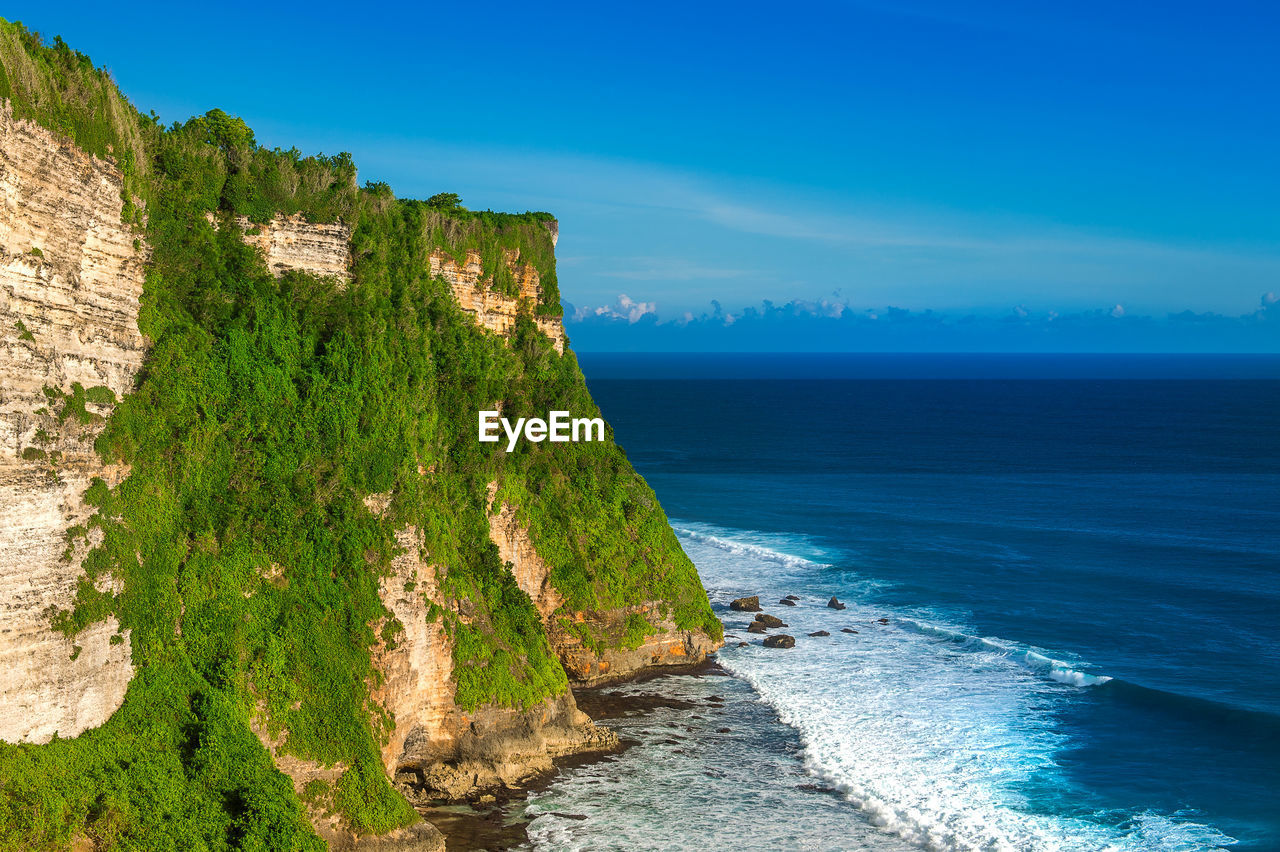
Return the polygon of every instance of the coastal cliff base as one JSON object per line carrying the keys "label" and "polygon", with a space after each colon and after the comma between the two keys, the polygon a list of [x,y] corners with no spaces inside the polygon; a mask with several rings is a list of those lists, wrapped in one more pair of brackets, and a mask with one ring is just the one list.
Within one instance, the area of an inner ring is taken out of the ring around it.
{"label": "coastal cliff base", "polygon": [[[561,624],[550,625],[549,638],[572,682],[580,686],[597,686],[630,679],[652,668],[681,668],[699,664],[724,644],[700,631],[682,630],[664,613],[660,601],[597,612],[575,612],[572,624],[588,626],[591,635],[602,637],[615,647],[594,648],[585,644],[579,636]],[[637,616],[651,626],[651,630],[637,646],[627,648],[624,639]]]}
{"label": "coastal cliff base", "polygon": [[501,788],[512,788],[551,770],[556,758],[577,754],[606,753],[619,747],[617,735],[605,728],[597,727],[577,706],[572,692],[545,700],[539,706],[526,711],[487,709],[474,714],[466,730],[454,740],[448,752],[443,753],[429,742],[416,742],[410,737],[395,776],[397,787],[416,805],[426,805],[434,802],[473,799]]}
{"label": "coastal cliff base", "polygon": [[636,692],[623,685],[623,679],[616,679],[608,684],[575,688],[576,700],[582,710],[601,725],[598,729],[613,735],[614,746],[606,750],[571,753],[556,757],[546,769],[519,782],[492,789],[461,802],[440,800],[417,805],[418,812],[444,834],[449,851],[484,849],[493,852],[524,847],[530,840],[526,827],[535,816],[524,811],[525,803],[550,787],[563,772],[570,772],[602,762],[617,760],[630,749],[644,745],[638,739],[616,733],[616,719],[652,719],[655,713],[697,714],[702,702],[685,700],[677,686],[667,687],[662,683],[681,684],[680,676],[692,676],[695,680],[718,684],[729,674],[710,659],[695,664],[644,669],[625,679],[625,683],[637,686],[654,680],[653,686]]}

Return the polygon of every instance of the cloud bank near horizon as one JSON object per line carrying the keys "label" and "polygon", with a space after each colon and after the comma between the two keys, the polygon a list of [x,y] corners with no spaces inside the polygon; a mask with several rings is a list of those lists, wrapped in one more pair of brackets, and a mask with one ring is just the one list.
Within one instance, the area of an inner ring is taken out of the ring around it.
{"label": "cloud bank near horizon", "polygon": [[593,351],[982,352],[1160,352],[1280,353],[1280,294],[1263,293],[1256,309],[1237,316],[1187,310],[1159,315],[1128,311],[1122,304],[1069,312],[1035,311],[1019,304],[1003,313],[859,308],[838,297],[777,303],[765,299],[761,304],[728,311],[719,300],[711,300],[709,311],[663,315],[654,301],[640,301],[622,293],[611,305],[583,306],[565,305],[566,327],[576,351]]}

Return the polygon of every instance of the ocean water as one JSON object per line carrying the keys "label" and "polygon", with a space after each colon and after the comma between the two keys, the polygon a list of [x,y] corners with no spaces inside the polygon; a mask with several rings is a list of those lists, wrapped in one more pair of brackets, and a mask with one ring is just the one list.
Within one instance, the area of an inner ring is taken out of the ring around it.
{"label": "ocean water", "polygon": [[[695,704],[712,691],[725,700],[707,712],[675,710],[612,722],[640,744],[609,763],[569,770],[524,805],[532,847],[593,849],[724,848],[750,843],[778,849],[1133,850],[1280,850],[1280,362],[1275,359],[861,358],[719,356],[719,360],[583,356],[589,387],[633,462],[657,491],[731,636],[718,660],[732,678],[677,678],[626,687],[687,695]],[[728,601],[752,593],[787,623],[794,650],[764,649]],[[825,606],[832,594],[848,605],[842,612]],[[801,598],[793,608],[775,603],[789,593]]]}

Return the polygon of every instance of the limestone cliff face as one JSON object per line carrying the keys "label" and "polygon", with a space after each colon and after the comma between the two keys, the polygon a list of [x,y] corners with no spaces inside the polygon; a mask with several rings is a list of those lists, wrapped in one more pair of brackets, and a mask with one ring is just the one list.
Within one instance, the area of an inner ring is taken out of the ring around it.
{"label": "limestone cliff face", "polygon": [[371,697],[391,714],[394,723],[383,751],[384,764],[411,799],[460,798],[486,788],[511,785],[551,768],[553,757],[574,752],[610,749],[617,744],[616,734],[594,725],[577,707],[570,691],[527,710],[487,707],[468,713],[454,703],[452,644],[437,613],[433,618],[429,605],[444,608],[456,605],[441,594],[436,568],[423,560],[421,532],[407,527],[396,534],[403,552],[393,561],[392,573],[383,579],[379,593],[401,628],[393,641],[379,648],[375,661],[384,679]]}
{"label": "limestone cliff face", "polygon": [[551,582],[551,568],[537,553],[526,530],[519,524],[514,508],[506,504],[494,505],[497,482],[489,484],[488,500],[492,510],[489,517],[490,538],[497,546],[501,560],[510,565],[518,586],[528,595],[546,624],[552,623],[554,615],[565,601]]}
{"label": "limestone cliff face", "polygon": [[[580,684],[594,684],[628,677],[645,668],[700,663],[721,645],[701,632],[680,630],[663,612],[659,602],[649,602],[635,606],[597,612],[562,611],[564,600],[551,583],[551,567],[538,555],[526,529],[519,524],[514,509],[507,505],[493,505],[497,489],[495,482],[489,487],[490,515],[490,537],[497,546],[502,559],[510,565],[518,585],[530,598],[541,615],[551,643],[570,678]],[[654,630],[635,648],[607,648],[601,651],[585,646],[580,638],[568,630],[562,620],[591,626],[593,635],[606,637],[607,644],[620,645],[627,631],[627,621],[633,615],[642,616]]]}
{"label": "limestone cliff face", "polygon": [[[235,221],[245,242],[261,251],[268,267],[277,278],[291,269],[348,283],[351,275],[350,227],[339,222],[330,224],[309,222],[301,215],[285,216],[277,215],[269,222],[257,225],[244,216],[235,217]],[[210,211],[205,218],[216,226],[217,218]]]}
{"label": "limestone cliff face", "polygon": [[372,698],[391,714],[395,722],[389,741],[383,748],[383,761],[389,773],[394,774],[405,750],[405,743],[412,733],[419,744],[446,754],[455,746],[455,726],[450,718],[455,714],[452,649],[441,619],[430,617],[429,603],[443,607],[445,603],[438,583],[436,567],[421,559],[423,544],[421,532],[408,527],[397,532],[397,541],[402,551],[392,564],[392,573],[381,580],[379,592],[384,604],[400,624],[402,631],[389,646],[381,647],[375,662],[385,679]]}
{"label": "limestone cliff face", "polygon": [[[523,309],[531,314],[538,303],[541,291],[539,274],[532,264],[521,261],[518,251],[504,250],[504,261],[512,273],[518,286],[519,297],[512,298],[491,289],[492,280],[484,275],[481,255],[475,251],[467,250],[464,262],[460,263],[440,249],[435,249],[429,257],[431,275],[441,275],[450,285],[457,301],[464,310],[474,315],[478,324],[504,336],[509,336],[514,330],[517,317]],[[564,331],[562,321],[557,318],[534,317],[538,328],[552,340],[558,353],[564,353]]]}
{"label": "limestone cliff face", "polygon": [[[103,723],[120,706],[133,674],[129,634],[111,617],[69,638],[51,629],[51,613],[71,607],[82,572],[79,564],[99,533],[68,537],[94,515],[83,496],[94,477],[115,486],[129,471],[102,463],[92,446],[116,400],[130,393],[148,347],[137,325],[148,248],[121,218],[123,181],[119,170],[33,123],[15,120],[7,103],[0,106],[0,740],[45,743],[56,734],[68,738]],[[467,712],[456,705],[453,649],[438,608],[465,618],[464,607],[442,594],[439,569],[424,558],[421,532],[407,527],[396,534],[402,551],[381,583],[381,598],[397,624],[393,640],[377,647],[375,663],[381,676],[370,697],[391,716],[382,753],[385,769],[413,798],[460,798],[487,787],[513,784],[550,767],[559,754],[616,747],[617,736],[590,723],[568,691],[526,710],[492,707]],[[545,563],[511,507],[498,505],[490,515],[490,536],[541,614],[554,646],[573,679],[583,683],[624,676],[647,666],[698,661],[715,647],[704,637],[681,632],[662,617],[656,604],[603,613],[567,612]],[[518,288],[515,299],[494,291],[477,252],[467,252],[461,263],[440,250],[430,255],[430,272],[446,278],[460,305],[484,328],[509,337],[521,313],[532,316],[560,353],[566,344],[561,320],[535,317],[542,289],[537,270],[512,249],[502,257]],[[276,276],[290,269],[350,281],[350,228],[278,216],[265,226],[238,220],[246,241],[258,247]],[[629,614],[643,613],[657,630],[636,650],[593,652],[563,628],[563,621],[592,621],[603,635],[623,635]],[[343,767],[323,767],[288,755],[258,727],[258,733],[299,790],[311,779],[336,780]],[[337,848],[357,848],[332,817],[312,813],[317,830]],[[396,841],[404,848],[439,849],[439,834],[417,827]],[[62,417],[63,395],[94,389],[82,416]],[[387,501],[370,498],[370,511],[385,511]],[[99,581],[104,592],[114,584],[109,577]],[[554,243],[558,226],[547,222]]]}
{"label": "limestone cliff face", "polygon": [[293,269],[324,277],[333,277],[345,282],[350,279],[350,228],[340,223],[329,224],[309,223],[300,215],[286,217],[277,215],[271,222],[256,226],[243,217],[238,217],[238,223],[245,232],[245,241],[261,249],[266,257],[268,267],[278,278],[284,271]]}
{"label": "limestone cliff face", "polygon": [[120,627],[113,617],[69,639],[50,629],[50,610],[71,606],[85,545],[81,544],[64,559],[67,530],[91,517],[82,497],[93,476],[115,483],[125,472],[103,466],[92,447],[110,405],[87,405],[92,421],[58,420],[58,401],[46,398],[45,387],[68,393],[76,382],[85,388],[107,387],[119,398],[131,390],[146,347],[137,323],[146,250],[122,222],[121,174],[114,165],[90,156],[35,124],[14,119],[9,104],[0,105],[0,739],[12,742],[47,742],[55,732],[66,738],[102,723],[122,702],[132,671],[127,633],[111,641]]}

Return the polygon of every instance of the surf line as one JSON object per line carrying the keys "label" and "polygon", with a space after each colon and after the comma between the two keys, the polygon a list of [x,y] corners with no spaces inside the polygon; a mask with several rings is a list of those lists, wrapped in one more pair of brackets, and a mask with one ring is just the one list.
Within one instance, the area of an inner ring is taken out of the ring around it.
{"label": "surf line", "polygon": [[514,425],[497,410],[480,410],[478,414],[478,441],[483,442],[500,442],[499,426],[507,439],[506,452],[512,452],[521,437],[536,443],[546,440],[556,442],[605,441],[605,424],[602,418],[571,418],[569,410],[553,410],[548,413],[548,419],[538,418],[518,418]]}

